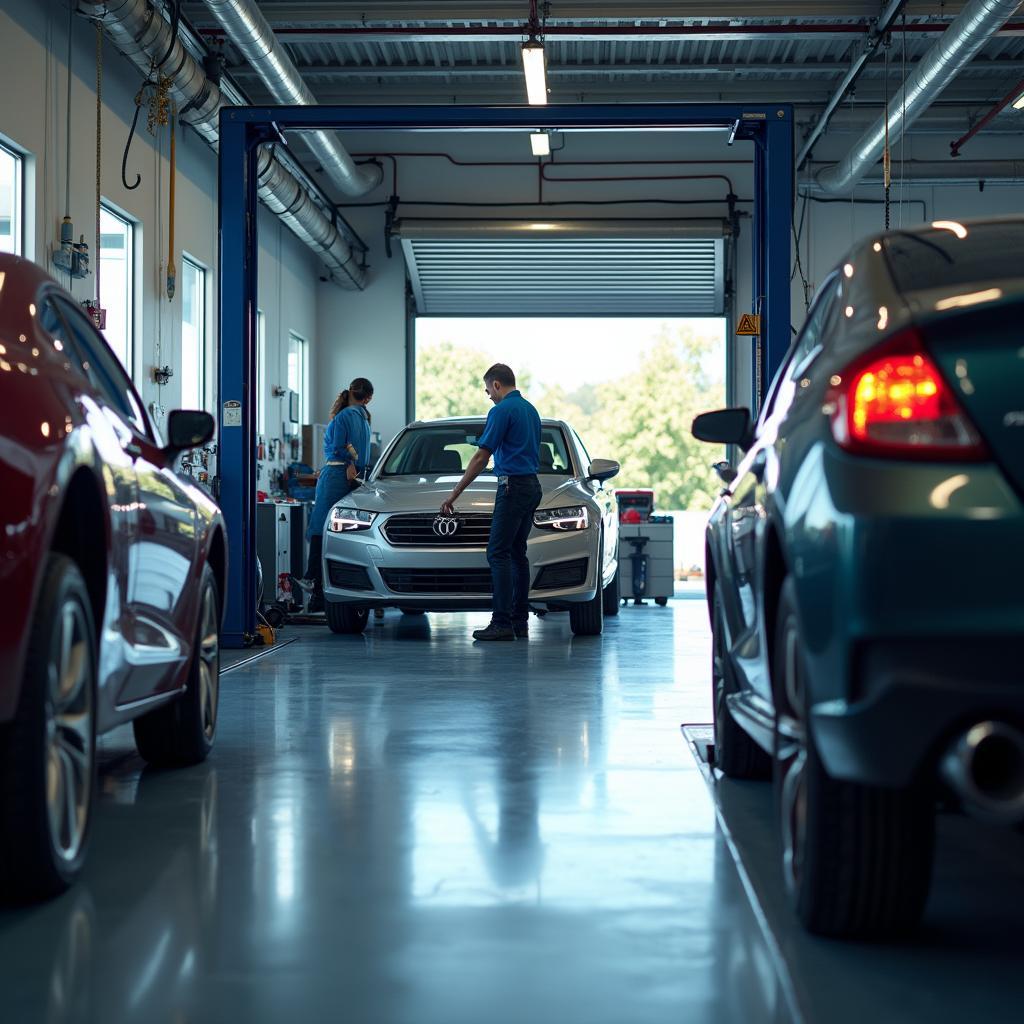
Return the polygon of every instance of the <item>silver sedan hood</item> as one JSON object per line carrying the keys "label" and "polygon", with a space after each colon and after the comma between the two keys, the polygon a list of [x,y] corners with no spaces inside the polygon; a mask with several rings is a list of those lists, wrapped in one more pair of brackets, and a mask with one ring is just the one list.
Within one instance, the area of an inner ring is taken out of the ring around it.
{"label": "silver sedan hood", "polygon": [[[446,474],[435,476],[392,476],[379,478],[358,488],[337,504],[381,513],[437,511],[461,478],[461,474]],[[592,497],[575,478],[546,474],[540,477],[543,490],[541,508],[582,502]],[[457,508],[464,512],[488,512],[493,509],[497,485],[495,477],[481,477],[465,490],[457,503]]]}

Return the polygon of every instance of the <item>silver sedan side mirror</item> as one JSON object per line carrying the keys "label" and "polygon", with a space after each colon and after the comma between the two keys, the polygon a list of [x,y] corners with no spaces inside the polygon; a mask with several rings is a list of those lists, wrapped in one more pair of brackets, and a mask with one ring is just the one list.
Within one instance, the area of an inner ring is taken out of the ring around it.
{"label": "silver sedan side mirror", "polygon": [[616,476],[620,471],[620,464],[616,461],[601,459],[594,459],[589,466],[587,477],[588,480],[606,481]]}

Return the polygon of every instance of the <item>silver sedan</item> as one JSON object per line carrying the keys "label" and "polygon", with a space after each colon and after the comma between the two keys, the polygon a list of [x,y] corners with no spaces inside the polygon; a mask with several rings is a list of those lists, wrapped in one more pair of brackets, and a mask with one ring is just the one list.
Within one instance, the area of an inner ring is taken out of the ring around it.
{"label": "silver sedan", "polygon": [[[328,625],[337,633],[359,633],[365,628],[370,608],[392,606],[410,612],[491,609],[491,579],[486,552],[496,493],[496,479],[490,466],[462,495],[454,518],[440,515],[438,510],[476,451],[485,422],[482,417],[411,423],[393,439],[364,484],[333,507],[325,525],[323,580]],[[544,491],[528,543],[532,608],[569,611],[571,628],[576,635],[600,635],[604,616],[616,614],[619,606],[618,513],[614,492],[604,484],[619,472],[618,462],[591,460],[577,434],[563,421],[543,420],[539,477]]]}

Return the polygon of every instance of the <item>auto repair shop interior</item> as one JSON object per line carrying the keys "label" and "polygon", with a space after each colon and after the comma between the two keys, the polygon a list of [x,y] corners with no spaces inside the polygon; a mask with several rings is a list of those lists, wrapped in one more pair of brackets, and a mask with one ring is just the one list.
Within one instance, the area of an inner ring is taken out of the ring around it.
{"label": "auto repair shop interior", "polygon": [[[937,1022],[1019,1017],[1024,893],[1024,347],[1024,160],[1024,16],[1016,0],[684,3],[235,0],[0,0],[0,593],[0,1018],[13,1022],[608,1022]],[[497,362],[539,414],[538,503],[527,511],[528,609],[502,621],[498,527],[521,483],[504,447],[448,511],[441,508],[478,451],[489,409],[517,409]]]}

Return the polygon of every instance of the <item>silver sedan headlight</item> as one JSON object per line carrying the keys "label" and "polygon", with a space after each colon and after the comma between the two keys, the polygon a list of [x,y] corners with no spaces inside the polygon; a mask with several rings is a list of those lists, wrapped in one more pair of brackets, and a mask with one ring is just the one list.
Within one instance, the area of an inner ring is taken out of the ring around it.
{"label": "silver sedan headlight", "polygon": [[334,507],[331,511],[328,527],[331,532],[345,532],[365,530],[370,528],[377,516],[377,513],[349,507]]}
{"label": "silver sedan headlight", "polygon": [[587,506],[572,506],[550,509],[538,510],[534,516],[534,525],[539,528],[566,531],[586,530],[589,525],[589,512]]}

